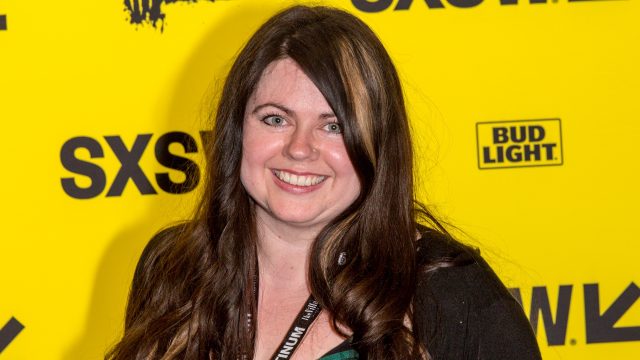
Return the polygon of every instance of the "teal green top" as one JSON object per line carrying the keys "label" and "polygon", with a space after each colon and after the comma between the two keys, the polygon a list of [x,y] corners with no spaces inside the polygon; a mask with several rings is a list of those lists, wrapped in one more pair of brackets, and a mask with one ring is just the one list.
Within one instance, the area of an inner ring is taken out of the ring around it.
{"label": "teal green top", "polygon": [[340,351],[342,352],[330,354],[322,357],[318,360],[350,360],[357,359],[359,358],[358,354],[355,350],[351,349],[350,350]]}

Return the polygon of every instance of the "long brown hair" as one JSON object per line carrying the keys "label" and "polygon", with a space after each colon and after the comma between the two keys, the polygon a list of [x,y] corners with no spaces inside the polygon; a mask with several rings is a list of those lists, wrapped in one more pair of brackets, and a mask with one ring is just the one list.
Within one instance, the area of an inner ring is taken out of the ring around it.
{"label": "long brown hair", "polygon": [[[352,345],[368,359],[419,359],[425,350],[405,323],[406,315],[411,320],[411,304],[415,291],[417,272],[415,244],[417,216],[424,216],[436,227],[444,231],[433,217],[415,202],[413,189],[412,148],[402,90],[394,65],[382,44],[369,27],[356,17],[340,10],[326,7],[293,6],[273,16],[253,35],[237,58],[226,80],[215,116],[215,138],[208,152],[205,192],[194,219],[180,227],[161,232],[146,249],[137,268],[128,302],[123,339],[107,354],[107,359],[236,359],[253,357],[255,330],[251,317],[256,312],[251,279],[257,265],[255,217],[251,201],[240,181],[244,109],[265,68],[274,60],[292,58],[322,93],[343,126],[344,143],[361,182],[361,193],[353,204],[323,229],[311,247],[309,275],[311,292],[337,323],[345,325],[353,331]],[[337,261],[341,252],[347,252],[347,262],[338,268]]]}

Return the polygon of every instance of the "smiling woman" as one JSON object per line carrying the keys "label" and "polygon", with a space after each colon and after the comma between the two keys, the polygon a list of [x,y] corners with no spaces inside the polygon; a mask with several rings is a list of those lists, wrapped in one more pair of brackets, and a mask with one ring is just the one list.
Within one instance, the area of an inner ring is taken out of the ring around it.
{"label": "smiling woman", "polygon": [[285,227],[293,224],[307,228],[311,238],[354,202],[360,191],[359,179],[347,152],[336,116],[320,91],[291,58],[285,58],[272,63],[265,70],[254,93],[249,99],[244,120],[243,151],[241,170],[242,184],[257,206],[256,215],[264,223],[272,227]]}
{"label": "smiling woman", "polygon": [[391,59],[375,34],[358,18],[333,8],[296,6],[275,15],[254,34],[237,58],[226,81],[216,115],[213,146],[208,153],[206,189],[194,220],[161,232],[145,247],[134,276],[122,340],[106,355],[108,359],[469,359],[540,359],[536,341],[521,309],[477,252],[456,242],[414,196],[411,141],[401,85]]}

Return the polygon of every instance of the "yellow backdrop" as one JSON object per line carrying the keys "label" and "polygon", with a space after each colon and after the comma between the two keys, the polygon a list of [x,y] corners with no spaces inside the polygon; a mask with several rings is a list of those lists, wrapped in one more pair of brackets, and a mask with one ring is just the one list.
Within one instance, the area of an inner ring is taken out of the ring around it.
{"label": "yellow backdrop", "polygon": [[[345,8],[365,20],[380,35],[395,61],[404,83],[416,141],[420,196],[441,216],[464,231],[463,239],[479,247],[520,301],[534,326],[545,359],[636,359],[640,351],[640,282],[637,208],[640,201],[639,123],[640,57],[640,10],[637,0],[599,1],[537,0],[347,0],[320,2]],[[199,188],[180,171],[193,162],[201,165],[202,142],[207,140],[207,113],[235,53],[261,22],[292,1],[236,0],[158,2],[147,14],[133,5],[137,0],[83,1],[40,1],[0,0],[0,118],[5,129],[0,148],[3,157],[0,181],[3,235],[0,244],[0,346],[2,359],[99,359],[120,334],[126,295],[136,261],[147,240],[159,227],[188,216]],[[175,194],[176,184],[185,183],[188,193]]]}

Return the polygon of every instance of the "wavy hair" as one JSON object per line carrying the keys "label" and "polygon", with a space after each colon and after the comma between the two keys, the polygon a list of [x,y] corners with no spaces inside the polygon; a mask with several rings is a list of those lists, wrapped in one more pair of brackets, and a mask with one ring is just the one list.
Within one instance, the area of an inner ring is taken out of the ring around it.
{"label": "wavy hair", "polygon": [[[413,321],[411,308],[418,274],[415,244],[417,217],[425,218],[440,231],[446,232],[434,217],[414,200],[412,144],[402,90],[395,67],[380,40],[364,22],[342,10],[326,7],[293,6],[275,15],[259,28],[239,54],[227,77],[215,115],[214,140],[207,152],[208,168],[204,194],[194,219],[184,225],[159,233],[143,253],[134,277],[126,313],[124,337],[107,355],[106,359],[240,359],[253,357],[255,330],[250,324],[256,311],[252,277],[257,268],[255,215],[252,202],[240,181],[243,123],[245,107],[265,68],[274,61],[285,58],[293,59],[321,92],[342,124],[345,146],[361,182],[361,191],[354,203],[325,227],[316,238],[310,254],[309,282],[312,294],[332,316],[334,329],[339,322],[352,330],[352,345],[367,359],[415,359],[424,357],[425,349],[415,337],[407,320]],[[346,265],[335,266],[341,252],[348,253]]]}

